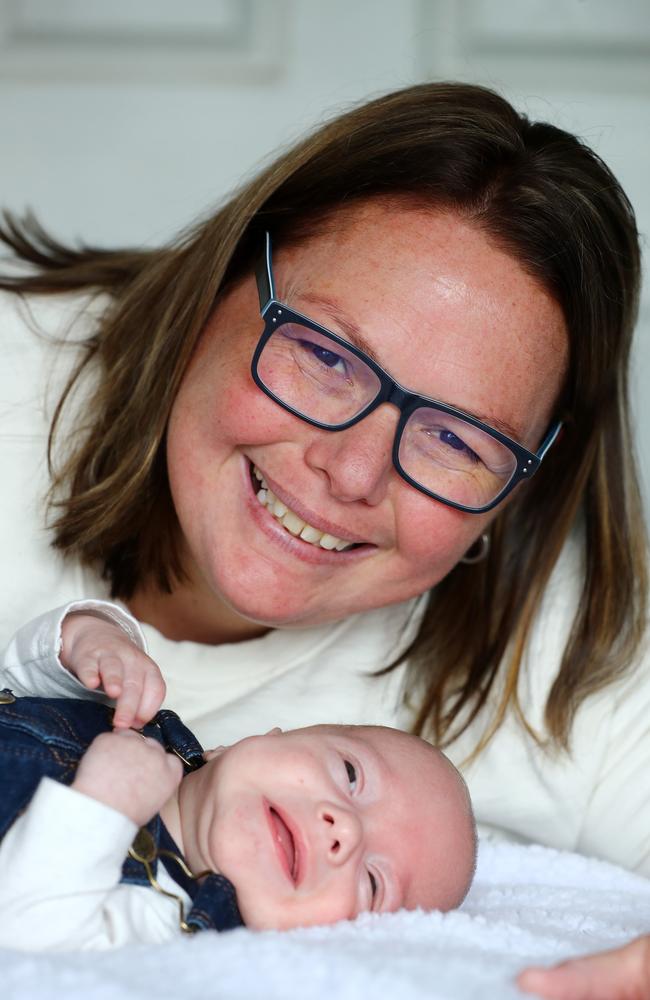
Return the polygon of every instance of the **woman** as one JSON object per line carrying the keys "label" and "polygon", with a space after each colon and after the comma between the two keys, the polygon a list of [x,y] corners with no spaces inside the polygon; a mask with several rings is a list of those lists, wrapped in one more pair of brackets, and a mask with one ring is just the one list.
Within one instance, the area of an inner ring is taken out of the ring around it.
{"label": "woman", "polygon": [[[217,214],[162,250],[108,251],[62,248],[32,224],[6,223],[4,241],[35,270],[7,274],[2,312],[11,392],[26,378],[31,386],[74,366],[52,424],[49,535],[42,530],[39,434],[47,427],[31,389],[14,403],[4,440],[6,550],[13,554],[5,574],[5,633],[44,608],[81,596],[113,596],[136,614],[167,680],[169,700],[205,742],[226,742],[258,729],[324,721],[394,723],[436,740],[464,768],[482,828],[593,854],[650,874],[650,813],[643,776],[648,773],[650,676],[640,656],[646,597],[645,543],[627,413],[627,368],[639,280],[638,240],[631,207],[613,175],[576,137],[548,125],[530,123],[490,90],[459,84],[426,84],[380,98],[325,125],[242,188]],[[58,355],[27,324],[74,341]],[[19,531],[33,507],[38,519]]]}
{"label": "woman", "polygon": [[591,956],[583,957],[564,962],[551,969],[531,968],[522,973],[517,981],[521,989],[551,1000],[650,1000],[650,934],[619,948]]}

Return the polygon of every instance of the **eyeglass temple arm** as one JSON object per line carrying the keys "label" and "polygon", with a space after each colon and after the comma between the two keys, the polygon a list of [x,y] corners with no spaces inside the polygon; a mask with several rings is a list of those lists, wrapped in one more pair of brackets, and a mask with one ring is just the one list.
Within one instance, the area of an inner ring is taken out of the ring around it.
{"label": "eyeglass temple arm", "polygon": [[552,425],[536,454],[536,456],[539,460],[541,462],[550,448],[556,440],[563,426],[563,422],[561,420]]}
{"label": "eyeglass temple arm", "polygon": [[275,299],[275,290],[272,271],[272,263],[271,240],[270,234],[266,232],[265,237],[264,250],[257,261],[256,268],[256,277],[261,314],[264,315],[271,301]]}

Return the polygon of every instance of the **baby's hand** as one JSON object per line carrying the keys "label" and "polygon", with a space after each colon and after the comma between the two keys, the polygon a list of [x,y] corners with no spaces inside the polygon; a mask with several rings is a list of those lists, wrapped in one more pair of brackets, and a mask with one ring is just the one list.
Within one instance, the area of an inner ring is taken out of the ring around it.
{"label": "baby's hand", "polygon": [[102,688],[107,695],[116,700],[114,723],[116,728],[140,728],[153,717],[160,707],[166,692],[165,684],[157,664],[133,643],[117,624],[88,612],[73,612],[65,616],[62,626],[63,645],[60,654],[61,663],[89,689]]}
{"label": "baby's hand", "polygon": [[81,759],[72,788],[117,810],[141,827],[157,813],[172,795],[182,779],[183,767],[179,758],[166,752],[156,740],[144,737],[135,731],[129,729],[99,734],[93,741]]}

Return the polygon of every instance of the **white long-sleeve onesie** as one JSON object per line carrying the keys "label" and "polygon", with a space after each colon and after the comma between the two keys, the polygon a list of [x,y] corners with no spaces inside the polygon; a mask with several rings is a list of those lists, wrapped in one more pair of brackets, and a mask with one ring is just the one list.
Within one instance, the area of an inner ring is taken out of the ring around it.
{"label": "white long-sleeve onesie", "polygon": [[[14,822],[0,844],[0,946],[28,950],[108,949],[134,942],[158,943],[180,934],[178,904],[149,887],[120,883],[122,863],[138,829],[124,814],[49,778],[43,778],[27,809]],[[46,697],[74,696],[75,685],[78,697],[106,699],[103,695],[87,691],[62,665],[58,657],[61,646],[61,624],[67,611],[93,609],[115,620],[142,649],[146,645],[136,620],[113,604],[86,601],[74,603],[46,614],[20,629],[3,655],[4,683],[9,685],[16,670],[29,677],[34,690]],[[187,909],[191,904],[187,896],[159,864],[156,878],[163,888],[180,897]]]}

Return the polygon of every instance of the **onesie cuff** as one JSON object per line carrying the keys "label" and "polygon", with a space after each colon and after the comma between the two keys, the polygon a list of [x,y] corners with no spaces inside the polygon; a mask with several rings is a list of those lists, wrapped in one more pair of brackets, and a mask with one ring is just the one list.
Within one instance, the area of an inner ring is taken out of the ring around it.
{"label": "onesie cuff", "polygon": [[[55,650],[57,660],[62,669],[66,669],[60,661],[60,653],[63,645],[62,632],[63,621],[71,613],[87,611],[98,617],[114,623],[127,635],[129,639],[143,651],[147,652],[146,640],[138,622],[128,611],[115,603],[96,599],[88,599],[71,602],[56,610],[56,634]],[[48,650],[43,650],[42,655],[46,655]]]}

